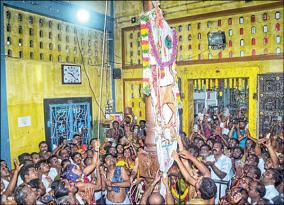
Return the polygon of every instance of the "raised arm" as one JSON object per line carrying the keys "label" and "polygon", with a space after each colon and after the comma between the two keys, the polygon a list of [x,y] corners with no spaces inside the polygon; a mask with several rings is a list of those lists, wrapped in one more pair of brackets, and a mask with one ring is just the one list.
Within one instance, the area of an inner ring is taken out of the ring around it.
{"label": "raised arm", "polygon": [[214,163],[215,162],[211,162],[209,161],[205,163],[208,165],[209,165],[217,176],[222,179],[225,178],[226,174],[226,173],[220,170]]}
{"label": "raised arm", "polygon": [[160,173],[159,175],[159,169],[157,172],[154,180],[151,184],[146,190],[144,193],[142,198],[141,199],[140,204],[144,205],[145,204],[147,203],[147,200],[153,191],[155,187],[156,184],[160,181],[161,177]]}
{"label": "raised arm", "polygon": [[206,177],[210,177],[210,172],[208,168],[200,161],[188,152],[188,151],[185,150],[181,152],[180,151],[179,156],[185,159],[191,160],[192,162],[202,174],[202,175]]}
{"label": "raised arm", "polygon": [[99,157],[99,152],[97,151],[95,151],[93,157],[92,163],[83,169],[84,176],[85,174],[86,176],[90,174],[96,167],[97,161]]}
{"label": "raised arm", "polygon": [[[179,151],[181,152],[185,150],[183,143],[180,136],[177,136],[177,140],[179,147]],[[189,164],[188,160],[184,159],[181,159],[182,162],[188,172],[190,172],[192,170],[190,165]]]}
{"label": "raised arm", "polygon": [[7,187],[7,188],[3,194],[4,195],[8,197],[12,195],[16,186],[18,177],[20,171],[23,166],[23,164],[19,165],[19,164],[15,158],[14,160],[15,170],[13,175]]}
{"label": "raised arm", "polygon": [[183,176],[187,182],[194,186],[195,186],[196,181],[189,173],[183,164],[178,155],[176,151],[173,151],[172,156],[173,158],[176,162]]}
{"label": "raised arm", "polygon": [[270,156],[273,164],[273,168],[278,168],[279,164],[279,160],[274,149],[273,148],[272,143],[271,145],[271,140],[268,138],[263,138],[259,140],[259,143],[264,145],[268,150]]}
{"label": "raised arm", "polygon": [[135,164],[134,168],[131,173],[130,178],[130,179],[131,184],[134,180],[138,172],[139,165],[139,161],[137,156],[135,160]]}
{"label": "raised arm", "polygon": [[163,182],[166,188],[166,204],[175,204],[174,198],[173,197],[171,193],[170,186],[169,188],[168,176],[167,174],[163,174],[162,182]]}

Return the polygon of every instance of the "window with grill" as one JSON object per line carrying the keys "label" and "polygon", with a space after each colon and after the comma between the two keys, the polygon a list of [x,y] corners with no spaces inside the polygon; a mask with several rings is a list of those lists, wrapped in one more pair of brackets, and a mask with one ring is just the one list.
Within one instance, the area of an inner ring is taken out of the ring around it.
{"label": "window with grill", "polygon": [[8,57],[12,57],[12,50],[10,49],[8,49]]}
{"label": "window with grill", "polygon": [[50,21],[48,22],[49,28],[52,28],[53,24],[52,21]]}
{"label": "window with grill", "polygon": [[34,53],[32,52],[30,52],[30,59],[34,59]]}
{"label": "window with grill", "polygon": [[9,22],[6,27],[6,31],[9,32],[11,32],[11,26]]}
{"label": "window with grill", "polygon": [[39,21],[39,27],[43,27],[44,23],[43,19],[40,18]]}
{"label": "window with grill", "polygon": [[40,29],[39,34],[40,38],[44,37],[43,36],[43,31],[41,30]]}
{"label": "window with grill", "polygon": [[33,29],[31,28],[29,28],[29,35],[32,36],[33,36]]}
{"label": "window with grill", "polygon": [[23,30],[21,25],[19,25],[18,29],[18,33],[21,34],[23,33]]}
{"label": "window with grill", "polygon": [[6,11],[6,18],[9,19],[11,18],[11,12],[10,11]]}
{"label": "window with grill", "polygon": [[28,19],[29,24],[33,24],[33,17],[31,16],[29,16]]}
{"label": "window with grill", "polygon": [[21,13],[19,13],[18,16],[18,21],[21,22],[22,22],[22,20],[23,18]]}
{"label": "window with grill", "polygon": [[23,40],[21,39],[19,39],[19,44],[18,42],[19,47],[23,46]]}

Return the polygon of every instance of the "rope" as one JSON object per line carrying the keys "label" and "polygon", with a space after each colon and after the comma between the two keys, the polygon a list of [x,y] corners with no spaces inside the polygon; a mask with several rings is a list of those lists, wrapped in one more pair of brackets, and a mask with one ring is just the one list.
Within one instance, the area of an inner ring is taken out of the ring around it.
{"label": "rope", "polygon": [[100,106],[101,108],[102,98],[102,88],[103,84],[102,86],[103,76],[103,70],[105,59],[105,45],[106,31],[106,27],[107,13],[108,1],[106,1],[105,6],[105,15],[104,13],[105,17],[104,22],[103,43],[102,56],[102,60],[100,76],[100,93],[99,102],[98,115],[99,113],[98,120],[98,127],[97,125],[98,131],[98,139],[100,142],[100,127],[101,113]]}

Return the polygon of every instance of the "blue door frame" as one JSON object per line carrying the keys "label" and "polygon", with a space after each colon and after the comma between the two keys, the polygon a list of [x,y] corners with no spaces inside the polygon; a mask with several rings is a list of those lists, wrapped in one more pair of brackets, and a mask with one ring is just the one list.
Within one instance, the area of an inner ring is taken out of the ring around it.
{"label": "blue door frame", "polygon": [[46,140],[52,150],[60,143],[65,139],[68,140],[72,140],[74,134],[80,133],[84,144],[88,144],[91,137],[92,131],[92,106],[90,97],[84,97],[80,98],[62,98],[48,99],[44,99],[45,121],[45,128]]}

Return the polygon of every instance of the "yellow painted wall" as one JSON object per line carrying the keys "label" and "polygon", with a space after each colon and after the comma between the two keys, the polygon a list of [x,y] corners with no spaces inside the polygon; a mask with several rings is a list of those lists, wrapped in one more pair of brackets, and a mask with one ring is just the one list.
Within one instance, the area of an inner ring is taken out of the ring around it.
{"label": "yellow painted wall", "polygon": [[[198,54],[201,54],[201,59],[207,59],[210,51],[213,55],[213,59],[218,59],[218,53],[221,51],[224,59],[229,57],[229,51],[233,51],[233,57],[240,57],[240,51],[243,50],[246,56],[251,56],[252,49],[256,49],[256,55],[263,55],[265,47],[268,49],[268,53],[272,55],[276,55],[276,48],[280,48],[282,57],[277,60],[249,61],[243,61],[224,63],[217,63],[185,65],[177,65],[178,76],[182,79],[182,91],[185,97],[183,101],[184,116],[183,125],[185,131],[187,132],[191,129],[193,121],[193,103],[191,94],[194,90],[189,90],[188,79],[207,78],[222,78],[245,77],[249,77],[249,126],[252,136],[257,138],[257,132],[258,100],[253,98],[253,94],[257,92],[257,75],[265,73],[283,72],[283,6],[280,6],[269,9],[265,8],[262,10],[243,13],[244,14],[237,13],[233,15],[221,16],[206,19],[195,19],[190,22],[183,22],[170,25],[178,31],[178,35],[182,35],[182,41],[178,41],[178,46],[182,45],[182,50],[178,52],[177,60],[189,60],[189,55],[194,60],[198,60]],[[227,1],[161,1],[161,7],[165,14],[165,19],[173,19],[181,17],[228,10],[231,9],[242,8],[272,3],[275,1],[254,1],[246,3],[243,1],[225,2]],[[142,11],[142,4],[138,2],[130,2],[126,3],[120,2],[116,2],[116,31],[115,38],[118,40],[115,42],[116,62],[121,63],[122,58],[121,49],[121,29],[136,25],[130,23],[130,18],[134,16],[138,17]],[[122,70],[122,79],[143,78],[142,67],[134,68],[130,66],[137,67],[138,61],[142,57],[137,54],[140,48],[137,44],[139,30],[131,29],[124,33],[125,57],[125,63],[128,68]],[[219,30],[225,31],[227,42],[232,39],[233,45],[232,49],[227,47],[223,50],[209,50],[207,46],[207,33]],[[123,95],[123,80],[118,80],[116,89],[117,96]],[[117,109],[123,111],[123,101],[117,101]],[[277,20],[274,15],[277,10],[281,13],[281,18]],[[268,20],[264,22],[262,18],[263,13],[268,13]],[[239,24],[239,17],[244,16],[245,24]],[[251,23],[251,15],[256,15],[256,23]],[[269,43],[264,45],[263,40],[264,36],[269,38]],[[207,21],[213,21],[212,28],[207,28]],[[268,33],[263,32],[263,25],[268,25]],[[251,27],[256,26],[256,33],[251,35]],[[256,38],[256,46],[251,45],[251,38]],[[281,37],[281,42],[277,45],[276,40],[277,35]],[[233,36],[229,37],[228,32],[229,28],[233,30]],[[280,23],[280,31],[275,30],[276,23]],[[232,18],[233,24],[228,26],[228,18]],[[245,45],[240,47],[240,39],[244,39]],[[188,33],[192,33],[192,40],[188,41]],[[217,26],[218,20],[222,20],[222,27]],[[240,28],[244,28],[244,35],[240,35]],[[186,30],[189,23],[192,27],[191,31]],[[200,31],[202,39],[198,40],[197,35]],[[180,25],[184,27],[180,33],[178,29]],[[188,50],[188,44],[192,44],[192,50]],[[197,23],[201,23],[201,29],[197,28]],[[201,50],[198,49],[198,44],[201,44]],[[130,38],[132,32],[134,38]],[[132,42],[133,48],[129,47]],[[220,72],[216,73],[217,68]],[[127,102],[127,96],[124,97]],[[130,64],[132,59],[133,65]],[[121,67],[121,64],[116,65]],[[132,56],[129,54],[133,52]]]}
{"label": "yellow painted wall", "polygon": [[[81,63],[80,52],[75,53],[73,50],[78,45],[74,41],[75,34],[73,30],[76,26],[69,23],[64,22],[17,10],[5,7],[5,11],[11,11],[13,17],[9,20],[5,18],[5,26],[9,22],[12,26],[12,32],[5,32],[5,38],[10,37],[12,42],[9,46],[6,42],[6,71],[7,93],[8,117],[9,132],[11,152],[11,159],[24,152],[30,152],[38,151],[38,143],[45,139],[44,110],[44,98],[51,98],[92,97],[92,114],[93,120],[96,120],[98,115],[98,107],[94,100],[94,97],[89,86],[86,74],[87,72],[89,77],[91,86],[98,100],[99,100],[100,65],[101,59],[101,32],[80,27],[77,27],[79,39],[84,39],[84,43],[82,47],[84,48],[84,57],[86,72]],[[74,85],[62,85],[61,65],[65,63],[73,63],[81,65],[82,84]],[[22,127],[18,127],[18,117],[31,116],[31,126]],[[106,91],[105,80],[104,80],[103,96],[102,101],[102,109],[106,104],[106,99],[110,94],[110,85]],[[17,17],[20,12],[23,16],[23,23],[18,22]],[[28,16],[33,16],[34,22],[32,25],[27,22]],[[43,27],[38,26],[39,18],[45,19]],[[21,23],[23,27],[23,34],[18,34],[18,27]],[[34,41],[34,47],[30,49],[29,44],[30,39]],[[48,21],[53,21],[53,28],[48,28]],[[44,42],[44,48],[40,50],[39,45],[40,41]],[[44,34],[42,38],[39,37],[39,30],[43,30]],[[18,46],[18,40],[23,39],[23,46]],[[51,51],[47,45],[52,42],[54,47]],[[29,36],[29,28],[33,28],[34,34]],[[48,39],[48,31],[53,33],[52,39]],[[62,29],[58,31],[57,26],[58,23],[62,24]],[[23,51],[24,55],[22,59],[19,56],[19,51]],[[34,59],[30,59],[30,52],[34,52]],[[65,39],[68,34],[71,40],[67,43]],[[58,34],[62,34],[62,40],[58,41]],[[40,53],[44,53],[44,59],[40,60]],[[63,48],[60,52],[57,48],[58,44]],[[8,50],[12,50],[12,56],[8,56]],[[65,27],[70,25],[70,30],[66,32]],[[48,59],[50,54],[53,56],[53,60]],[[91,40],[91,46],[88,45],[88,40]],[[99,55],[94,55],[97,49]],[[60,63],[58,57],[61,56]],[[69,51],[66,49],[68,45]],[[107,78],[109,80],[109,72]]]}

